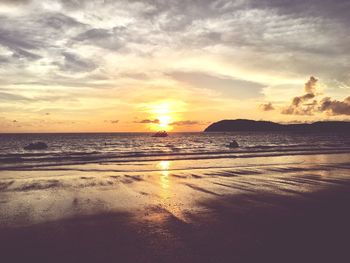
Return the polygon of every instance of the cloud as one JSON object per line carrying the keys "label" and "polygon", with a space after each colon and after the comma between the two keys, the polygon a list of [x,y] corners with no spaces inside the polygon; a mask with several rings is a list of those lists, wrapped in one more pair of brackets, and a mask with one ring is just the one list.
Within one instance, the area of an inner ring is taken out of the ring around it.
{"label": "cloud", "polygon": [[106,120],[103,122],[113,124],[118,124],[119,122],[119,120]]}
{"label": "cloud", "polygon": [[350,115],[350,96],[343,101],[333,100],[330,99],[332,98],[327,97],[321,100],[320,106],[319,109],[321,112],[325,112],[330,115]]}
{"label": "cloud", "polygon": [[150,79],[148,78],[150,77],[146,74],[142,73],[127,72],[123,72],[125,73],[121,73],[120,76],[123,78],[128,78],[136,80],[142,80],[142,81]]}
{"label": "cloud", "polygon": [[173,122],[169,125],[176,126],[186,126],[197,125],[201,123],[197,121],[186,120],[184,121],[179,121]]}
{"label": "cloud", "polygon": [[81,72],[88,72],[93,70],[97,68],[97,64],[96,66],[91,60],[85,59],[75,54],[68,52],[63,52],[62,55],[64,59],[64,63],[53,63],[58,65],[62,71]]}
{"label": "cloud", "polygon": [[37,22],[38,24],[39,25],[45,29],[49,30],[53,30],[60,31],[67,30],[68,31],[75,28],[85,29],[88,26],[83,23],[82,23],[71,17],[61,13],[55,12],[51,13],[51,12],[43,14],[41,17],[40,16]]}
{"label": "cloud", "polygon": [[210,89],[218,92],[225,96],[231,96],[237,99],[245,99],[254,98],[262,96],[262,90],[265,86],[259,83],[234,78],[226,76],[216,76],[209,74],[201,72],[172,72],[167,74],[177,81],[186,83],[192,86],[197,88]]}
{"label": "cloud", "polygon": [[111,36],[111,34],[109,30],[105,29],[101,29],[93,28],[94,29],[90,29],[82,33],[75,37],[75,40],[82,41],[98,40],[102,38],[107,38]]}
{"label": "cloud", "polygon": [[343,101],[333,100],[329,97],[322,98],[320,102],[314,98],[317,96],[317,82],[318,80],[314,77],[310,77],[309,81],[305,85],[304,89],[305,89],[306,94],[299,96],[293,98],[291,105],[281,110],[281,114],[296,115],[313,115],[316,113],[320,113],[324,112],[330,115],[350,115],[350,97],[348,97]]}
{"label": "cloud", "polygon": [[263,104],[262,104],[258,107],[263,111],[270,111],[275,110],[275,109],[271,102]]}
{"label": "cloud", "polygon": [[36,7],[37,11],[35,15],[31,14],[32,7],[26,7],[27,11],[21,6],[17,8],[22,11],[21,16],[7,16],[0,13],[0,49],[1,63],[10,65],[6,71],[15,75],[21,75],[20,79],[25,78],[28,68],[35,66],[33,63],[41,59],[45,60],[38,69],[39,72],[28,70],[33,80],[36,73],[44,77],[49,77],[47,64],[49,65],[48,61],[57,61],[57,49],[65,50],[67,46],[69,35],[76,30],[80,30],[86,27],[84,24],[80,23],[73,18],[58,12],[42,12],[39,7]]}
{"label": "cloud", "polygon": [[61,4],[67,8],[74,9],[84,9],[86,2],[96,2],[94,1],[78,0],[60,0]]}
{"label": "cloud", "polygon": [[288,15],[293,15],[300,14],[300,16],[325,17],[334,19],[345,20],[350,20],[346,10],[350,7],[349,1],[345,0],[338,0],[326,1],[310,0],[306,1],[300,0],[289,1],[281,0],[249,0],[248,5],[252,8],[261,8],[272,9],[276,11],[281,14]]}
{"label": "cloud", "polygon": [[316,85],[318,80],[315,77],[311,76],[309,80],[305,85],[305,92],[308,94],[313,94],[314,96],[316,89]]}
{"label": "cloud", "polygon": [[151,123],[155,124],[159,124],[161,122],[157,119],[152,120],[148,119],[146,119],[139,121],[135,121],[135,123],[147,124],[151,124]]}
{"label": "cloud", "polygon": [[[0,47],[2,46],[8,48],[11,52],[12,50],[12,58],[26,58],[29,60],[35,60],[41,58],[41,56],[34,53],[33,54],[33,50],[37,50],[39,45],[40,45],[38,42],[33,39],[31,39],[23,32],[18,31],[14,29],[15,30],[7,30],[0,27]],[[0,24],[1,22],[1,17],[0,19]]]}
{"label": "cloud", "polygon": [[29,3],[31,0],[0,0],[0,4],[3,3],[12,5],[23,4]]}
{"label": "cloud", "polygon": [[67,52],[63,52],[62,55],[64,56],[65,62],[64,67],[66,68],[75,70],[80,71],[89,71],[95,69],[96,67],[93,62],[84,59],[75,54]]}
{"label": "cloud", "polygon": [[[93,28],[81,33],[76,36],[73,40],[87,44],[97,46],[115,51],[121,48],[126,44],[125,40],[127,33],[126,27],[114,27],[113,29]],[[132,39],[128,39],[130,43]]]}
{"label": "cloud", "polygon": [[290,105],[282,110],[281,114],[294,115],[313,115],[315,110],[317,107],[317,102],[318,101],[314,100],[310,102],[310,100],[315,98],[316,94],[317,82],[318,80],[314,77],[312,75],[307,83],[305,83],[304,89],[306,93],[305,95],[299,96],[293,98],[291,105]]}
{"label": "cloud", "polygon": [[24,96],[10,93],[6,92],[0,92],[0,101],[30,101],[33,99]]}

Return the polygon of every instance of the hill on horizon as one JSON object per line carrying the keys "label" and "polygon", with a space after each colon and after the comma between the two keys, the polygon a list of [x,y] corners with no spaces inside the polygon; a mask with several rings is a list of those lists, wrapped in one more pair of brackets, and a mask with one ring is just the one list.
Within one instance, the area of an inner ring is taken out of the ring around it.
{"label": "hill on horizon", "polygon": [[311,123],[293,124],[281,124],[269,121],[259,121],[244,119],[236,119],[234,120],[223,120],[213,123],[206,128],[203,132],[223,132],[246,131],[280,131],[315,132],[328,132],[332,131],[337,132],[350,132],[350,121],[319,121]]}

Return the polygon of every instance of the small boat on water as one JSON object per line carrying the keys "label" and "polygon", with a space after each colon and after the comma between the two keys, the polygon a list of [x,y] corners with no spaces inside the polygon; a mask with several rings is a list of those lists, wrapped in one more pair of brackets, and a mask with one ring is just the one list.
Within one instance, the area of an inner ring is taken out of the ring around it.
{"label": "small boat on water", "polygon": [[238,145],[237,141],[233,140],[232,143],[231,141],[227,147],[232,148],[239,148],[239,143]]}
{"label": "small boat on water", "polygon": [[168,137],[168,133],[165,131],[160,131],[152,135],[152,137]]}

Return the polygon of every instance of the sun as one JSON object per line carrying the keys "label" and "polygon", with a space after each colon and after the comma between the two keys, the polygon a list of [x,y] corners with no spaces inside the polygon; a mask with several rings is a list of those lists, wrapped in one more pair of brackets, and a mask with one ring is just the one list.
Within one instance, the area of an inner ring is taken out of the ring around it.
{"label": "sun", "polygon": [[173,131],[173,129],[176,129],[176,123],[182,119],[182,115],[185,111],[185,103],[181,101],[175,100],[158,100],[156,101],[144,103],[140,105],[142,112],[144,112],[144,118],[147,122],[148,129],[152,131]]}
{"label": "sun", "polygon": [[162,115],[164,116],[160,116],[157,118],[159,121],[159,125],[162,129],[166,130],[169,129],[169,125],[171,122],[171,117],[166,115]]}
{"label": "sun", "polygon": [[174,112],[170,103],[166,102],[162,102],[151,105],[149,112],[157,122],[156,123],[152,123],[151,128],[151,129],[156,131],[161,130],[168,131],[172,130],[172,128],[171,123],[174,122],[175,116]]}

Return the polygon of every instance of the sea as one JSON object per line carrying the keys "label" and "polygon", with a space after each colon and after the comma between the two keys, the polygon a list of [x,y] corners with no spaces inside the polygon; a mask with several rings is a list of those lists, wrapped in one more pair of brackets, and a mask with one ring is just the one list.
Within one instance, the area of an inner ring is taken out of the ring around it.
{"label": "sea", "polygon": [[[185,160],[231,158],[243,158],[286,155],[315,154],[350,153],[350,134],[344,133],[302,133],[280,132],[247,132],[209,133],[200,132],[196,133],[169,133],[169,137],[152,137],[152,133],[58,133],[36,134],[0,134],[0,170],[32,169],[39,167],[69,165],[92,163],[114,163],[137,162],[164,160]],[[33,142],[45,142],[49,147],[44,150],[24,150],[25,146]],[[229,144],[234,140],[239,144],[239,148],[230,148]]]}

